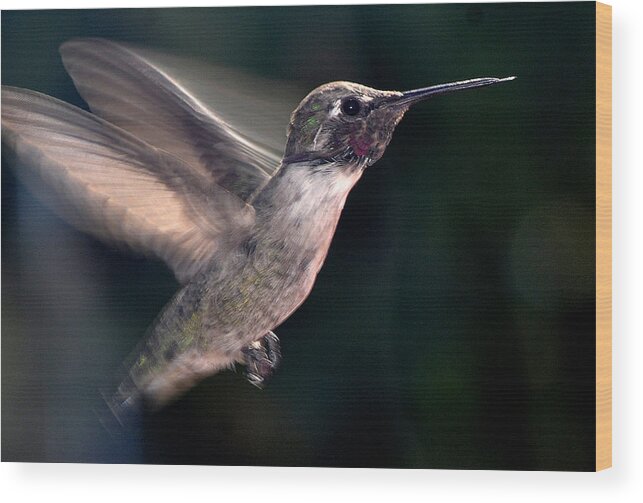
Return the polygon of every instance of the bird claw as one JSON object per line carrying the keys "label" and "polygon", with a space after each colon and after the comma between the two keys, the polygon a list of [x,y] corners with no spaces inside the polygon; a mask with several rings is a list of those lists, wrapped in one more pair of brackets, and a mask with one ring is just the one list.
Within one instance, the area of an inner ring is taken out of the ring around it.
{"label": "bird claw", "polygon": [[280,342],[277,336],[272,332],[268,332],[265,336],[243,349],[244,361],[246,368],[244,374],[247,380],[253,385],[261,389],[265,386],[265,382],[271,377],[274,371],[280,363],[281,359]]}

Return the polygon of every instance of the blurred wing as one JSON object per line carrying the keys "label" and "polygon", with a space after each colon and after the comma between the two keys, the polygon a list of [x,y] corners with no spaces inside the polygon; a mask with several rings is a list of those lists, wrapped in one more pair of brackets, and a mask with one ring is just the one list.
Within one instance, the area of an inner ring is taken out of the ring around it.
{"label": "blurred wing", "polygon": [[[95,114],[133,134],[137,137],[182,159],[194,169],[214,175],[218,184],[247,201],[257,189],[261,188],[278,168],[286,141],[286,128],[292,108],[288,109],[284,106],[271,107],[270,100],[261,100],[240,84],[243,78],[237,78],[228,70],[218,69],[211,76],[196,65],[174,58],[103,39],[77,39],[64,43],[60,49],[64,65],[71,76],[80,94]],[[188,85],[198,88],[208,87],[207,97],[216,114],[211,111],[187,89]],[[193,77],[190,83],[185,79],[186,75]]]}
{"label": "blurred wing", "polygon": [[105,240],[126,244],[139,251],[153,254],[167,262],[181,282],[185,282],[210,260],[222,240],[241,239],[254,221],[254,209],[215,183],[211,176],[192,170],[181,160],[138,139],[132,135],[85,111],[37,92],[2,86],[2,140],[15,152],[19,176],[42,198],[64,217],[83,230]]}

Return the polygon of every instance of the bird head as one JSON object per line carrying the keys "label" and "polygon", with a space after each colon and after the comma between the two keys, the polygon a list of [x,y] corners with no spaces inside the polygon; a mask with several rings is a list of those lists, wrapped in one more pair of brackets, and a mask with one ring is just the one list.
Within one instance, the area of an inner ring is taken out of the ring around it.
{"label": "bird head", "polygon": [[341,163],[365,167],[373,164],[380,159],[391,139],[394,129],[411,106],[430,97],[452,91],[484,86],[514,79],[510,77],[505,79],[491,78],[481,78],[449,83],[405,92],[379,90],[351,82],[332,82],[318,87],[306,96],[291,116],[284,162],[289,163],[309,161]]}

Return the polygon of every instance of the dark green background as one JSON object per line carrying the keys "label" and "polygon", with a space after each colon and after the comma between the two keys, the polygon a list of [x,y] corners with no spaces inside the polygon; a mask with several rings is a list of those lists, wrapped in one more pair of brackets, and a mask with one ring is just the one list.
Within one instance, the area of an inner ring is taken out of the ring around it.
{"label": "dark green background", "polygon": [[277,331],[283,343],[284,364],[264,392],[255,389],[231,371],[208,379],[166,410],[145,418],[141,427],[111,437],[99,424],[95,412],[102,408],[98,390],[108,388],[121,363],[178,285],[161,263],[122,254],[72,230],[25,191],[4,161],[2,176],[2,461],[48,461],[587,470],[594,469],[595,127],[594,3],[548,3],[346,7],[177,9],[2,12],[2,83],[36,89],[84,107],[61,63],[56,48],[70,37],[102,35],[294,82],[304,90],[332,80],[352,80],[383,89],[407,89],[471,77],[518,75],[514,83],[432,99],[407,114],[382,160],[365,174],[350,196],[325,265],[307,302]]}

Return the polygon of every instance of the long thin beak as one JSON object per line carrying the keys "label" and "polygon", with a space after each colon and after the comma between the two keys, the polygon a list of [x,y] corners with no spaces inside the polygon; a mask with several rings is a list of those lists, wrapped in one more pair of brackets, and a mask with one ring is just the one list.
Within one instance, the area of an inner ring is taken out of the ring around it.
{"label": "long thin beak", "polygon": [[387,98],[382,105],[387,106],[409,106],[420,101],[427,99],[435,95],[461,90],[492,85],[503,82],[514,80],[515,76],[503,78],[494,78],[492,77],[478,78],[436,85],[424,88],[403,92],[401,96]]}

